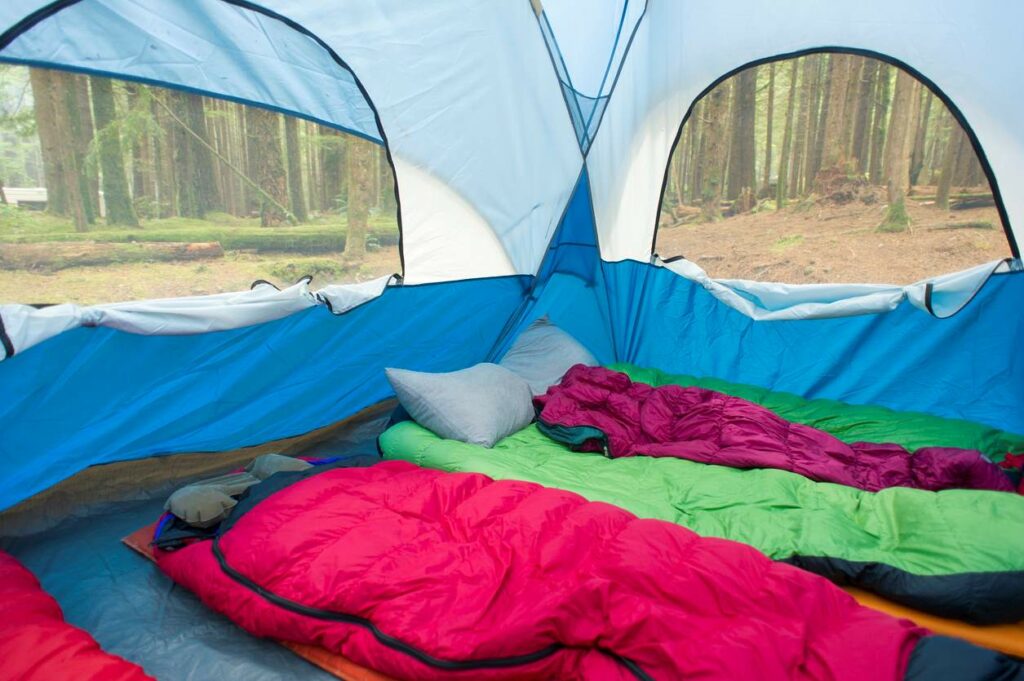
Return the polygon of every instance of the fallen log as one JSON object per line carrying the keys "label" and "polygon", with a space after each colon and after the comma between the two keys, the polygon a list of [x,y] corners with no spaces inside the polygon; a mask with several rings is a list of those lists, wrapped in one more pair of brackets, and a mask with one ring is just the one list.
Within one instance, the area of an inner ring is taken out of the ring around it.
{"label": "fallen log", "polygon": [[56,271],[72,267],[82,267],[145,262],[190,261],[215,259],[224,257],[224,251],[219,242],[135,242],[131,243],[109,242],[76,241],[72,242],[51,242],[0,244],[0,268],[48,271]]}

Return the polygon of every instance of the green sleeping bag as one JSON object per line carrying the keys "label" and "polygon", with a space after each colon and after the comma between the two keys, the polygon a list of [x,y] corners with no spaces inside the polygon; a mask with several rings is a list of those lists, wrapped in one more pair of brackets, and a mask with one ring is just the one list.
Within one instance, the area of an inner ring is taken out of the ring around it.
{"label": "green sleeping bag", "polygon": [[[874,493],[827,483],[816,483],[795,473],[767,469],[742,470],[670,458],[635,457],[608,459],[599,455],[574,452],[542,435],[533,425],[499,442],[493,449],[442,439],[412,422],[402,422],[382,433],[379,444],[385,457],[450,471],[480,472],[497,479],[520,479],[573,491],[589,499],[615,504],[640,516],[678,523],[702,534],[750,543],[775,559],[789,561],[841,583],[855,585],[922,610],[979,623],[1024,620],[1024,496],[1006,493],[954,489],[936,493],[897,487]],[[1007,451],[1021,451],[1024,438],[967,422],[824,400],[804,400],[796,396],[733,384],[617,365],[635,380],[656,384],[698,385],[755,401],[785,418],[826,430],[843,439],[896,442],[909,448],[936,445],[976,448],[996,460]]]}

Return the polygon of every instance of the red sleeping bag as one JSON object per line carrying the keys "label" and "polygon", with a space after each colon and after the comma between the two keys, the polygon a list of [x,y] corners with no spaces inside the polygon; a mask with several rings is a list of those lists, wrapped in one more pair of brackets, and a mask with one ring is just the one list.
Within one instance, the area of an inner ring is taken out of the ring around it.
{"label": "red sleeping bag", "polygon": [[24,681],[52,681],[71,678],[77,681],[153,681],[140,667],[103,651],[88,633],[66,623],[57,602],[44,591],[34,576],[10,555],[0,552],[0,679]]}
{"label": "red sleeping bag", "polygon": [[825,579],[769,559],[751,547],[731,541],[702,538],[683,527],[655,520],[642,520],[612,505],[589,502],[572,493],[517,481],[494,481],[481,474],[444,473],[401,462],[387,462],[366,468],[333,468],[308,474],[277,474],[251,490],[213,540],[197,541],[172,552],[156,551],[159,568],[253,634],[316,645],[399,679],[430,679],[444,677],[483,679],[623,679],[902,680],[911,655],[925,631],[911,624],[863,607]]}

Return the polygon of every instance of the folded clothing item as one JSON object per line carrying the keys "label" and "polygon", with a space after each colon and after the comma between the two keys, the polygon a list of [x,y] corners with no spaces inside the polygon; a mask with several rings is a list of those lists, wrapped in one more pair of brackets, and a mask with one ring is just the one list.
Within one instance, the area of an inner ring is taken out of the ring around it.
{"label": "folded clothing item", "polygon": [[863,679],[941,679],[922,673],[950,651],[972,662],[973,680],[1007,678],[1019,667],[1006,657],[932,636],[909,623],[862,607],[827,580],[769,559],[746,544],[702,537],[671,523],[640,519],[611,505],[587,502],[576,494],[518,481],[494,481],[484,475],[443,473],[398,461],[365,468],[331,468],[275,477],[252,488],[212,540],[193,543],[174,552],[156,551],[159,568],[251,633],[316,645],[399,679],[449,678],[452,672],[470,673],[474,679],[650,679],[654,678]]}
{"label": "folded clothing item", "polygon": [[934,491],[957,488],[1016,492],[1012,478],[977,451],[945,447],[926,447],[910,452],[897,444],[848,443],[810,426],[789,422],[763,407],[743,399],[702,388],[671,385],[656,387],[632,381],[626,374],[599,367],[576,365],[568,371],[562,381],[534,399],[541,431],[579,451],[602,451],[611,458],[639,455],[682,458],[703,463],[742,468],[773,468],[797,473],[815,481],[837,483],[873,492],[892,487],[908,487]]}
{"label": "folded clothing item", "polygon": [[87,632],[66,623],[58,603],[43,590],[35,576],[10,555],[0,552],[0,678],[22,681],[52,681],[56,679],[73,679],[77,681],[154,681],[140,667],[119,657],[106,653]]}

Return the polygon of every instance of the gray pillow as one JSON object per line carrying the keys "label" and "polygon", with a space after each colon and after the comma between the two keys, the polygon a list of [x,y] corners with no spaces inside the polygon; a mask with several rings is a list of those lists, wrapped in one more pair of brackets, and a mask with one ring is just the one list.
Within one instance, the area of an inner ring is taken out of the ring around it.
{"label": "gray pillow", "polygon": [[533,395],[543,395],[550,386],[557,384],[569,368],[578,363],[593,367],[599,363],[590,352],[570,335],[550,322],[546,316],[533,322],[518,338],[499,364],[523,378],[528,382]]}
{"label": "gray pillow", "polygon": [[484,446],[490,448],[499,440],[526,427],[533,419],[534,413],[530,388],[526,381],[510,371],[495,364],[481,363],[469,368],[449,373],[431,373],[389,368],[384,371],[401,404],[415,421],[441,437]]}

